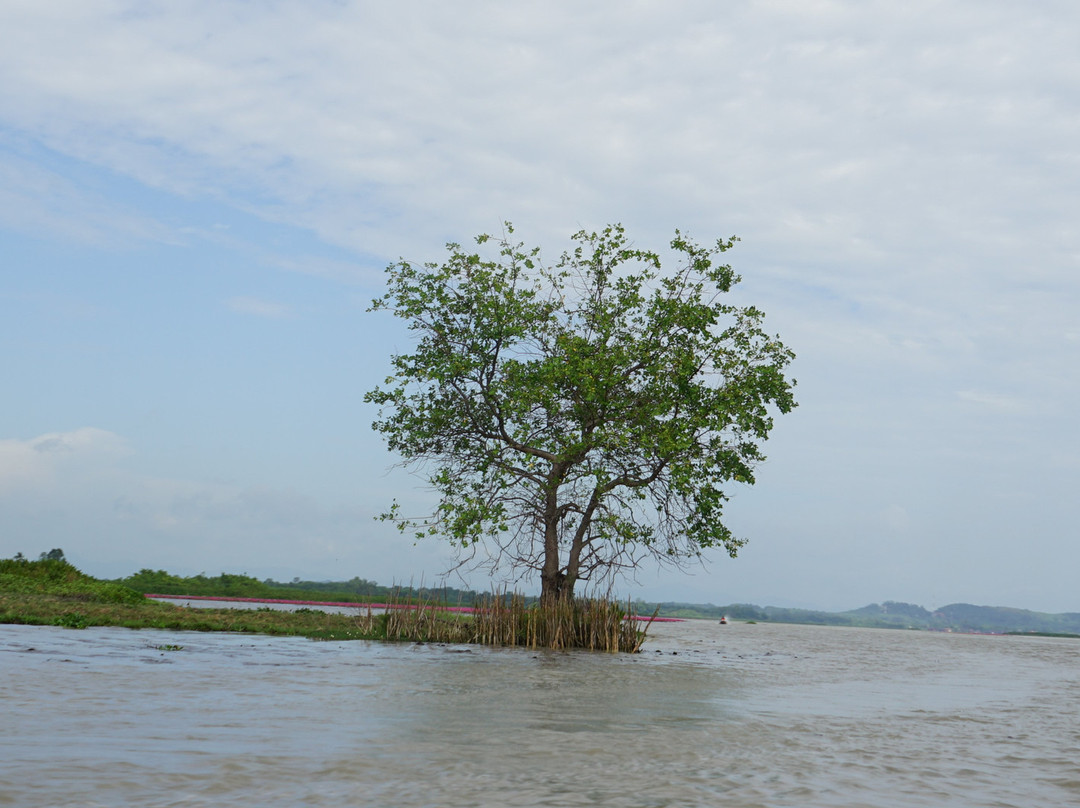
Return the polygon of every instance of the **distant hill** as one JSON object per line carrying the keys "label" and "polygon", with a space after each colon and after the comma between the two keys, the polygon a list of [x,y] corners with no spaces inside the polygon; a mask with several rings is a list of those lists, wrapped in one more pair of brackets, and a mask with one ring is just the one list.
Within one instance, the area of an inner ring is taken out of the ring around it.
{"label": "distant hill", "polygon": [[888,620],[910,620],[920,622],[930,622],[933,614],[920,606],[908,603],[888,601],[882,604],[873,604],[847,612],[847,614],[858,615],[864,615],[868,617],[876,617]]}
{"label": "distant hill", "polygon": [[651,613],[658,608],[660,615],[693,618],[717,618],[724,616],[736,620],[785,623],[989,633],[1023,633],[1080,635],[1080,613],[1049,614],[1013,608],[980,606],[960,603],[945,606],[933,612],[914,604],[889,601],[839,613],[746,604],[731,604],[724,606],[670,602],[654,603],[640,601],[633,604],[638,613]]}
{"label": "distant hill", "polygon": [[955,629],[970,631],[996,631],[1080,634],[1080,613],[1048,614],[1013,608],[980,606],[968,604],[951,604],[940,609],[934,613],[935,619],[943,621]]}

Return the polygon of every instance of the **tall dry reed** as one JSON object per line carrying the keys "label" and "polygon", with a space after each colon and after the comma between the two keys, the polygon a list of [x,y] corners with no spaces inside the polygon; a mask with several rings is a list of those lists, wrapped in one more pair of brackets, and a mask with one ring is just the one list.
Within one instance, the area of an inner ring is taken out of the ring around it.
{"label": "tall dry reed", "polygon": [[612,600],[600,598],[575,598],[528,604],[523,596],[493,595],[478,605],[471,615],[449,613],[436,604],[389,609],[386,614],[373,617],[383,622],[387,639],[429,642],[472,643],[499,646],[522,646],[532,648],[597,650],[611,652],[637,652],[643,643],[648,625],[640,629],[636,620],[628,619],[629,611]]}

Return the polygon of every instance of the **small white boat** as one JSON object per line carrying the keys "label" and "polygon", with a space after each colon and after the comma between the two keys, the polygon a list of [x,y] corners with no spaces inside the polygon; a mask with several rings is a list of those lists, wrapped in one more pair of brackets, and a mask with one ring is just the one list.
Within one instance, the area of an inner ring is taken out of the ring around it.
{"label": "small white boat", "polygon": [[722,616],[719,621],[721,625],[726,625],[728,624],[728,620],[726,616]]}

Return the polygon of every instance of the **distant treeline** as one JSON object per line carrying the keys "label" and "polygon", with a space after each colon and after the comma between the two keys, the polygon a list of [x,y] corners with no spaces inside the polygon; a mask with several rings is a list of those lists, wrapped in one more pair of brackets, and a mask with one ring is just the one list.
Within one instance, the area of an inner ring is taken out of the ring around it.
{"label": "distant treeline", "polygon": [[207,596],[282,599],[298,599],[364,603],[384,601],[389,598],[445,602],[454,605],[471,605],[482,595],[474,591],[448,587],[383,586],[373,581],[357,577],[347,581],[305,581],[297,578],[290,582],[280,582],[269,579],[261,580],[247,575],[223,573],[216,576],[199,575],[187,577],[177,576],[162,570],[143,569],[134,574],[115,581],[142,593],[188,596]]}
{"label": "distant treeline", "polygon": [[986,633],[1037,633],[1080,636],[1080,613],[1049,614],[1013,608],[978,606],[962,603],[945,606],[932,612],[913,604],[889,601],[839,613],[746,604],[731,604],[722,606],[667,602],[663,603],[649,603],[643,601],[634,603],[635,611],[648,614],[659,608],[659,615],[693,618],[718,618],[725,615],[730,619],[747,621],[884,628],[897,628]]}

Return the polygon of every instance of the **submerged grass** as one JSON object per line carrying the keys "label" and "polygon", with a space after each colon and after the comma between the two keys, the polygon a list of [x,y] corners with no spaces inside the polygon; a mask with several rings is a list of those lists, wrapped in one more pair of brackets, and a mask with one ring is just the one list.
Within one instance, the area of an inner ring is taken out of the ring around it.
{"label": "submerged grass", "polygon": [[122,585],[91,578],[64,561],[0,559],[0,623],[61,626],[78,630],[92,626],[256,633],[333,640],[362,639],[517,646],[539,648],[637,652],[646,635],[618,604],[608,599],[564,599],[551,604],[528,604],[522,596],[493,595],[480,604],[471,615],[448,612],[439,604],[394,604],[382,614],[369,608],[357,614],[330,613],[306,608],[295,611],[191,608],[153,601]]}

